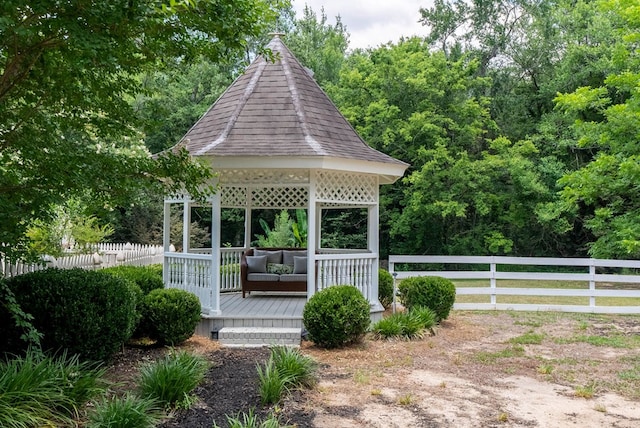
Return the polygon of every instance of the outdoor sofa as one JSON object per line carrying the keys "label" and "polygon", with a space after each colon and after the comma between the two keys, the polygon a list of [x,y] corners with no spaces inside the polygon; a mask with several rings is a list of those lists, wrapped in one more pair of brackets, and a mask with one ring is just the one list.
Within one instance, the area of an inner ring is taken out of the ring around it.
{"label": "outdoor sofa", "polygon": [[252,248],[243,252],[241,259],[241,282],[243,299],[250,291],[288,292],[307,292],[307,250],[298,248]]}

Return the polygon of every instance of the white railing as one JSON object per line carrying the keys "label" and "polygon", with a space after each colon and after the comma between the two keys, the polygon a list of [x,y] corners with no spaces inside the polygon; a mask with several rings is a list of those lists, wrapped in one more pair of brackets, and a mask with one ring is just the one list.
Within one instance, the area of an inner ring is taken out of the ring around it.
{"label": "white railing", "polygon": [[212,281],[212,261],[210,255],[175,253],[166,253],[164,259],[163,276],[165,287],[182,289],[195,294],[199,299],[203,309],[206,313],[213,308],[217,308],[217,303],[214,299],[218,296],[214,292]]}
{"label": "white railing", "polygon": [[240,266],[241,258],[244,248],[230,247],[232,248],[221,248],[220,288],[220,292],[237,291],[241,290],[241,283]]}
{"label": "white railing", "polygon": [[133,265],[140,266],[152,264],[161,264],[163,260],[163,246],[131,244],[99,244],[93,254],[85,254],[69,253],[57,258],[45,255],[41,263],[24,263],[20,261],[12,262],[0,256],[0,277],[7,278],[30,272],[41,270],[50,267],[65,269],[77,268],[90,269],[99,269],[121,265]]}
{"label": "white railing", "polygon": [[377,302],[377,283],[378,279],[377,260],[377,254],[371,253],[342,253],[338,254],[320,254],[316,255],[317,265],[316,291],[335,285],[352,285],[359,289],[368,301],[373,302]]}
{"label": "white railing", "polygon": [[[469,295],[490,296],[490,303],[456,303],[453,308],[468,310],[505,310],[546,311],[551,310],[571,312],[615,313],[640,314],[640,305],[614,306],[596,305],[596,297],[617,298],[640,298],[640,275],[626,274],[596,273],[601,268],[640,269],[640,261],[591,259],[479,256],[396,256],[389,256],[389,271],[399,279],[417,276],[438,276],[456,280],[474,280],[481,279],[488,280],[488,287],[456,287],[456,295]],[[497,296],[524,296],[589,297],[589,305],[542,304],[528,303],[497,303]],[[399,264],[407,265],[418,264],[458,264],[489,265],[488,270],[396,271],[395,267]],[[521,272],[498,271],[498,265],[537,266],[558,266],[584,269],[584,273],[558,272],[537,272],[533,271]],[[525,281],[559,281],[558,288],[518,288],[512,283],[507,287],[498,287],[498,280]],[[561,288],[562,281],[584,282],[585,287],[578,288],[574,285]],[[624,284],[625,289],[607,289],[604,284]]]}

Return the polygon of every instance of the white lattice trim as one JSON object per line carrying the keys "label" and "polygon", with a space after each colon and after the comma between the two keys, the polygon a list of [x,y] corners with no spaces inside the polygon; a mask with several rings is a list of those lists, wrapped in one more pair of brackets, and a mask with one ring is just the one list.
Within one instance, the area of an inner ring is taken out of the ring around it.
{"label": "white lattice trim", "polygon": [[252,207],[257,208],[305,208],[308,206],[309,192],[307,187],[263,187],[251,189]]}
{"label": "white lattice trim", "polygon": [[219,171],[219,176],[220,182],[224,185],[263,185],[267,184],[271,185],[302,184],[309,184],[309,170],[269,170],[235,169],[233,170],[223,170]]}
{"label": "white lattice trim", "polygon": [[246,207],[247,203],[247,188],[238,186],[224,186],[220,188],[221,206],[227,208],[233,208]]}
{"label": "white lattice trim", "polygon": [[321,202],[346,203],[377,203],[378,187],[378,179],[377,175],[339,172],[335,171],[325,171],[321,170],[316,172],[316,199]]}

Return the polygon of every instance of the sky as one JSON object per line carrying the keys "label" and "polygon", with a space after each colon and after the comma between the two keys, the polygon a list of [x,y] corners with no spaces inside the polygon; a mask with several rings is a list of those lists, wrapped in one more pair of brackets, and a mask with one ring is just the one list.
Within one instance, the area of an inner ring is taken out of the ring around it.
{"label": "sky", "polygon": [[318,17],[323,6],[330,25],[336,24],[335,17],[339,14],[350,35],[350,49],[376,47],[390,41],[395,43],[403,36],[426,36],[427,30],[418,22],[420,18],[419,7],[427,8],[432,6],[433,0],[291,0],[297,17],[301,18],[305,4],[311,7]]}

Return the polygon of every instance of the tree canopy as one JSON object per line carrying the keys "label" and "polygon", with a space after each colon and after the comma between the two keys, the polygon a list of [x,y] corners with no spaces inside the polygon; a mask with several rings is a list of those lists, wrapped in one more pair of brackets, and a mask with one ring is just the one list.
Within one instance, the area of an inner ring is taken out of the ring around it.
{"label": "tree canopy", "polygon": [[49,218],[52,205],[63,203],[73,196],[81,196],[103,210],[130,199],[139,189],[151,186],[170,192],[185,188],[196,197],[209,190],[201,185],[212,176],[208,168],[192,161],[184,152],[167,153],[152,159],[144,144],[131,100],[145,89],[140,77],[143,72],[162,68],[176,62],[189,63],[202,56],[215,61],[222,61],[243,51],[248,37],[258,35],[276,17],[264,0],[173,0],[165,3],[155,0],[116,0],[107,2],[94,0],[40,1],[7,0],[0,3],[0,204],[3,220],[0,224],[0,242],[8,243],[15,252],[25,241],[25,231],[32,220]]}

